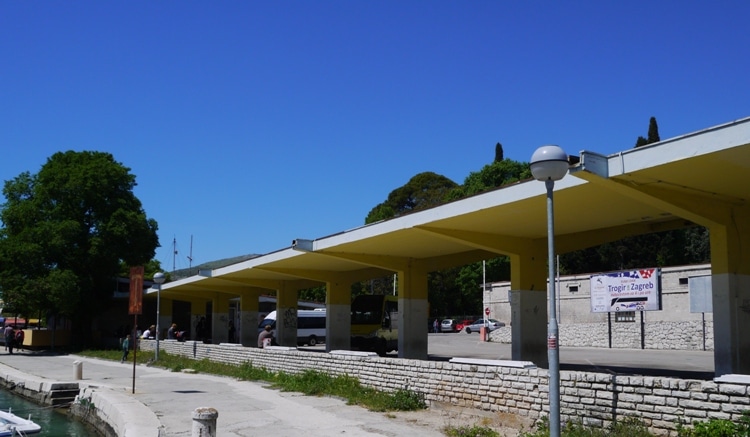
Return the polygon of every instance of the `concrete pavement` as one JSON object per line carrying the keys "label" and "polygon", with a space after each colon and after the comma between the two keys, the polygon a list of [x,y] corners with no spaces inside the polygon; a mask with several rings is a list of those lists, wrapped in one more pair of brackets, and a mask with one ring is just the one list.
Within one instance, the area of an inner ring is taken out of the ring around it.
{"label": "concrete pavement", "polygon": [[82,362],[82,380],[77,382],[87,387],[83,397],[92,396],[91,401],[107,417],[117,435],[138,437],[155,436],[190,436],[192,428],[192,412],[199,407],[212,407],[218,410],[217,436],[255,436],[269,434],[276,436],[314,436],[327,437],[332,435],[361,436],[387,436],[404,435],[441,436],[440,427],[414,421],[400,420],[397,415],[371,412],[357,406],[347,406],[343,400],[324,397],[310,397],[266,388],[264,383],[238,381],[233,379],[208,375],[173,372],[142,365],[136,366],[135,394],[132,394],[134,365],[71,355],[56,355],[21,351],[12,355],[0,354],[0,370],[5,378],[9,374],[22,374],[29,378],[63,382],[74,381],[75,375],[74,361]]}

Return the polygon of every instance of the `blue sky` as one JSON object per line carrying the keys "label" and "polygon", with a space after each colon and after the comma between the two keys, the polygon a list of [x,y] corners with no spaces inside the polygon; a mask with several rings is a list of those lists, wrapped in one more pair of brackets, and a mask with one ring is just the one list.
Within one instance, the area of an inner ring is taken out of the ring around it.
{"label": "blue sky", "polygon": [[[317,238],[361,226],[368,211],[419,172],[433,171],[458,182],[494,159],[494,144],[502,142],[506,158],[527,162],[536,147],[554,142],[573,155],[584,149],[608,154],[631,148],[639,135],[646,135],[650,116],[656,116],[663,140],[750,115],[750,34],[747,30],[750,1],[655,1],[288,1],[5,1],[0,2],[0,140],[4,153],[0,163],[0,181],[7,181],[25,171],[36,173],[52,153],[69,150],[109,151],[138,178],[135,192],[148,215],[159,223],[158,259],[167,270],[189,267],[191,237],[193,264],[245,254],[266,253],[288,247],[294,238]],[[173,257],[172,242],[176,239],[178,254]]]}

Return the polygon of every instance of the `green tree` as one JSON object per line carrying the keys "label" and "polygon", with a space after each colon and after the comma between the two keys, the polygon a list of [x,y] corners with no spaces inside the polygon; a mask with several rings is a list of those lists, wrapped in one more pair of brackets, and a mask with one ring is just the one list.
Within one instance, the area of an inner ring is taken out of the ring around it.
{"label": "green tree", "polygon": [[448,195],[448,200],[456,200],[520,181],[531,178],[531,175],[529,163],[515,161],[513,160],[505,159],[484,166],[480,171],[472,172],[467,176],[462,185],[453,189]]}
{"label": "green tree", "polygon": [[298,294],[298,298],[304,301],[320,303],[325,303],[326,291],[326,285],[321,285],[315,287],[299,290]]}
{"label": "green tree", "polygon": [[463,314],[469,315],[473,314],[477,315],[482,313],[483,299],[482,284],[483,278],[487,283],[510,280],[510,259],[505,256],[500,256],[486,261],[484,275],[482,269],[482,262],[477,262],[464,266],[460,268],[457,277],[457,287],[460,292],[460,309]]}
{"label": "green tree", "polygon": [[394,190],[389,193],[387,200],[373,208],[368,214],[365,220],[366,224],[437,206],[444,203],[447,195],[457,184],[447,177],[431,172],[424,172],[414,176],[405,185]]}
{"label": "green tree", "polygon": [[130,169],[115,161],[111,154],[100,152],[81,152],[67,151],[52,155],[36,175],[25,172],[4,184],[3,193],[7,201],[0,210],[3,226],[0,230],[0,286],[7,309],[22,315],[48,314],[68,316],[73,324],[73,337],[81,347],[91,341],[91,320],[107,306],[112,293],[112,280],[120,273],[121,263],[130,266],[145,265],[153,258],[158,242],[156,221],[147,217],[140,202],[132,192],[136,183]]}

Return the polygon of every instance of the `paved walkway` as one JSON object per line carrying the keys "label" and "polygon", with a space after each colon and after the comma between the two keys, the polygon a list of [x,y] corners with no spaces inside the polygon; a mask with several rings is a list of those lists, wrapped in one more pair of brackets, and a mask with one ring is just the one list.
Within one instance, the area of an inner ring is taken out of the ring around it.
{"label": "paved walkway", "polygon": [[[404,416],[371,412],[357,406],[347,406],[343,400],[325,397],[312,397],[265,388],[263,383],[238,381],[233,379],[200,374],[178,373],[141,365],[136,366],[135,394],[133,394],[133,365],[69,355],[55,355],[20,351],[11,355],[0,351],[0,373],[18,372],[51,381],[66,382],[75,380],[75,361],[82,361],[82,386],[86,385],[102,396],[110,396],[108,403],[117,410],[109,415],[119,422],[114,428],[123,434],[144,437],[143,427],[161,426],[161,434],[154,430],[147,434],[154,436],[192,436],[192,412],[198,407],[214,407],[218,412],[217,435],[222,437],[271,435],[275,437],[294,436],[325,436],[342,435],[350,437],[363,436],[442,436],[441,427],[447,425],[446,418],[426,422]],[[422,412],[422,417],[441,415],[439,411]],[[155,416],[147,417],[149,409]]]}

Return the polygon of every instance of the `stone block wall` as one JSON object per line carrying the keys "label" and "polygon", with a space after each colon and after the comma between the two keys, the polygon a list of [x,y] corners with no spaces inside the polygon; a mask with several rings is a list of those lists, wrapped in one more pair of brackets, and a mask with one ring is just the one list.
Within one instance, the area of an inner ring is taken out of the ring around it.
{"label": "stone block wall", "polygon": [[[548,372],[544,369],[523,369],[497,366],[391,358],[357,355],[341,355],[303,351],[292,348],[257,349],[233,345],[214,345],[192,342],[162,341],[162,350],[172,354],[236,364],[251,362],[254,366],[293,374],[313,369],[333,376],[348,375],[358,379],[363,385],[386,391],[409,389],[423,394],[427,401],[515,416],[536,420],[548,414]],[[725,378],[709,381],[656,377],[627,376],[598,373],[561,371],[561,420],[580,420],[587,424],[605,427],[613,421],[631,417],[641,419],[653,432],[664,435],[675,434],[676,424],[716,418],[738,421],[745,410],[750,410],[750,377]],[[155,342],[145,340],[141,343],[143,350],[152,350]]]}

